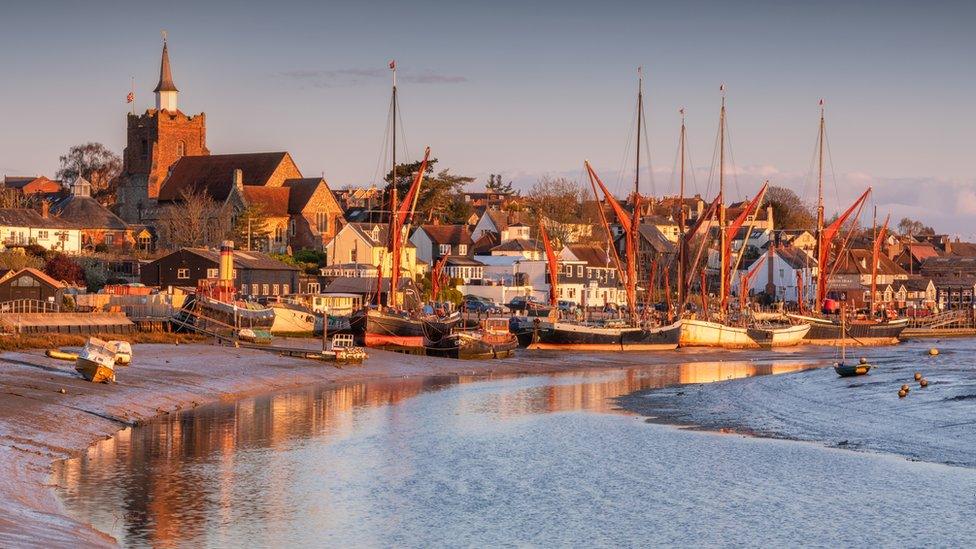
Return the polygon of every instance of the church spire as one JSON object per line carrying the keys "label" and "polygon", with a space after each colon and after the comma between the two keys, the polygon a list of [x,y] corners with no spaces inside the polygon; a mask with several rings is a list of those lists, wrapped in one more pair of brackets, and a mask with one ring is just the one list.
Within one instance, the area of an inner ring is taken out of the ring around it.
{"label": "church spire", "polygon": [[178,90],[173,81],[170,64],[166,36],[164,30],[163,35],[163,45],[160,69],[160,79],[154,91],[156,95],[156,106],[157,110],[177,111],[177,98]]}

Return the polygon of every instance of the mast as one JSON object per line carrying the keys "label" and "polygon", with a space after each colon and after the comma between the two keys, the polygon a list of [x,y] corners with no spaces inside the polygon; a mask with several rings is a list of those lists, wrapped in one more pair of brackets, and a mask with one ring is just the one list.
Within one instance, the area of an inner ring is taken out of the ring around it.
{"label": "mast", "polygon": [[[826,269],[826,264],[819,261],[823,255],[821,249],[825,245],[823,241],[824,225],[823,171],[824,165],[825,116],[824,115],[824,100],[820,99],[819,103],[820,107],[820,116],[818,140],[818,192],[817,215],[816,242],[816,248],[815,252],[818,259],[818,272],[822,270]],[[822,277],[818,274],[817,285],[815,291],[818,301],[821,295],[825,295],[825,291],[821,286]],[[814,303],[814,313],[822,308],[822,303]]]}
{"label": "mast", "polygon": [[685,175],[685,152],[686,142],[685,109],[681,108],[679,112],[681,115],[681,125],[679,142],[680,166],[679,191],[679,241],[677,273],[677,277],[679,282],[677,300],[679,304],[684,304],[684,285],[687,257],[687,245],[685,231],[686,219],[684,205]]}
{"label": "mast", "polygon": [[876,308],[876,288],[878,256],[878,250],[877,209],[876,204],[873,209],[872,226],[872,254],[871,275],[870,318],[873,318]]}
{"label": "mast", "polygon": [[639,192],[640,168],[640,153],[643,110],[643,76],[642,67],[638,67],[639,87],[638,85],[637,124],[636,151],[635,158],[635,180],[634,195],[635,205]]}
{"label": "mast", "polygon": [[[726,237],[725,233],[726,217],[726,210],[724,202],[724,151],[726,115],[725,98],[725,87],[723,83],[720,87],[721,97],[720,124],[720,160],[719,183],[719,194],[718,217],[720,240],[719,244],[720,256],[720,285],[719,289],[720,303],[725,303],[725,297],[728,290],[726,286],[726,273],[729,267],[729,258],[725,252],[726,248]],[[719,315],[724,316],[724,310],[721,310]]]}
{"label": "mast", "polygon": [[[397,258],[391,257],[390,290],[387,295],[387,307],[396,307],[396,286],[398,286],[399,272],[393,272],[392,268],[398,264],[399,245],[400,235],[393,232],[397,229],[396,218],[398,207],[397,201],[396,154],[397,104],[396,61],[391,60],[389,67],[392,72],[392,92],[391,97],[392,131],[391,155],[392,159],[390,206],[389,234],[390,244],[389,248],[393,254],[397,254]],[[382,273],[381,267],[378,273]]]}

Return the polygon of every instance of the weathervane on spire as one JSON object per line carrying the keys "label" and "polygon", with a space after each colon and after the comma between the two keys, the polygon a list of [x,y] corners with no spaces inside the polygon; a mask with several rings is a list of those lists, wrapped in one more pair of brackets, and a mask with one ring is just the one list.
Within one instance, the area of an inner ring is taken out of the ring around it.
{"label": "weathervane on spire", "polygon": [[167,32],[164,28],[162,31],[161,29],[161,36],[164,43],[164,45],[167,41]]}

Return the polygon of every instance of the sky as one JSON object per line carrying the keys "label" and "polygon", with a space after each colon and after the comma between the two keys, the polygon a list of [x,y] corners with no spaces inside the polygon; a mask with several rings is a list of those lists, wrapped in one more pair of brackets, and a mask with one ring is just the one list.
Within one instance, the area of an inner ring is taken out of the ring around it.
{"label": "sky", "polygon": [[97,140],[121,154],[125,137],[126,95],[134,78],[137,110],[153,107],[163,29],[167,32],[180,109],[189,114],[207,112],[208,146],[213,154],[286,150],[306,176],[324,175],[333,188],[371,184],[386,170],[384,140],[390,93],[389,60],[396,59],[404,138],[397,156],[417,159],[428,144],[441,167],[478,178],[473,187],[481,187],[489,173],[499,173],[525,190],[543,176],[583,178],[582,163],[587,158],[613,190],[624,195],[634,180],[633,142],[638,65],[644,67],[650,162],[643,158],[642,191],[676,193],[674,170],[681,107],[686,109],[693,177],[688,190],[714,195],[716,183],[709,183],[717,126],[721,83],[726,85],[731,154],[728,194],[737,200],[756,190],[764,180],[796,190],[807,201],[815,200],[814,154],[821,97],[825,102],[830,151],[826,187],[827,211],[836,211],[872,185],[879,215],[910,216],[968,239],[976,239],[976,102],[975,2],[829,1],[820,2],[710,1],[427,1],[361,0],[357,1],[61,2],[37,0],[0,5],[5,30],[0,36],[0,175],[55,175],[59,156],[74,144]]}

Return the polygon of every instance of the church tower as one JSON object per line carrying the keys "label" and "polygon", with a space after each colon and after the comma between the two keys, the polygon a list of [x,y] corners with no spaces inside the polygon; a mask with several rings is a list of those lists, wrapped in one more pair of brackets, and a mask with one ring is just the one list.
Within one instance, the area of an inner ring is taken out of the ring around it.
{"label": "church tower", "polygon": [[117,207],[120,217],[130,223],[143,223],[152,220],[155,216],[156,199],[171,166],[183,156],[197,156],[210,154],[206,144],[206,114],[187,115],[178,109],[178,91],[173,79],[167,42],[164,38],[159,71],[160,76],[155,91],[155,109],[149,109],[141,115],[127,114],[127,143],[123,153],[123,166],[117,193]]}

